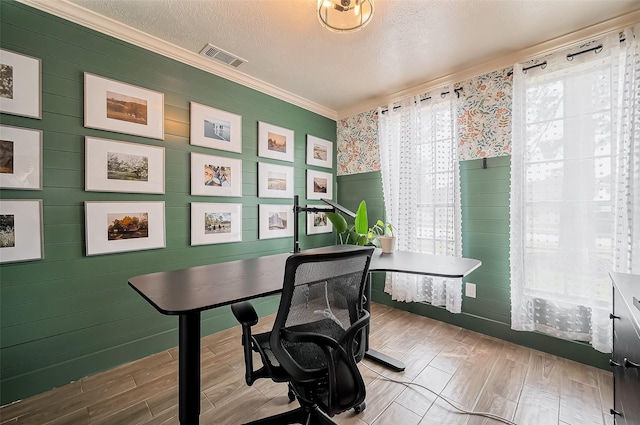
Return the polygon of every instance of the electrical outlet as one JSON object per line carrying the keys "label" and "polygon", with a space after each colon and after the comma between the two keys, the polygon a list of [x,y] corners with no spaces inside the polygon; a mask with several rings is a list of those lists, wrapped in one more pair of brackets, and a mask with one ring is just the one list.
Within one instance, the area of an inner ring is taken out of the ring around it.
{"label": "electrical outlet", "polygon": [[476,284],[467,282],[465,285],[465,293],[466,297],[475,298],[476,298]]}

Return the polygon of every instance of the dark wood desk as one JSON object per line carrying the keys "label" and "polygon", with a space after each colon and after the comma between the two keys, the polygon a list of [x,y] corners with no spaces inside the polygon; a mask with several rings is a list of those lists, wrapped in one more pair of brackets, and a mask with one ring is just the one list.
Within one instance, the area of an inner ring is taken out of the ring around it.
{"label": "dark wood desk", "polygon": [[[285,262],[291,253],[274,255],[194,267],[180,270],[152,273],[131,278],[128,284],[162,314],[179,316],[179,418],[181,425],[199,424],[200,402],[200,353],[201,311],[232,304],[241,301],[279,293],[282,289]],[[448,257],[406,252],[395,252],[391,254],[383,254],[377,249],[371,261],[370,272],[389,271],[457,278],[462,278],[481,265],[479,260]],[[367,357],[387,356],[369,350]],[[312,251],[321,251],[328,248],[319,248]],[[381,359],[384,364],[389,357]]]}

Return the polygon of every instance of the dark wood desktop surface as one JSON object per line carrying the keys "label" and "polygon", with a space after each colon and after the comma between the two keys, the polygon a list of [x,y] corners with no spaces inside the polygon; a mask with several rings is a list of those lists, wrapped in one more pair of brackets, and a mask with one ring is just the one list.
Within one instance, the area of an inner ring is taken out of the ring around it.
{"label": "dark wood desktop surface", "polygon": [[[135,290],[161,313],[169,315],[177,315],[187,312],[197,312],[255,298],[279,293],[282,287],[285,263],[291,252],[273,255],[193,267],[184,269],[147,274],[131,278],[128,282]],[[377,248],[370,263],[370,271],[388,271],[456,278],[463,277],[480,266],[481,262],[473,259],[441,256],[399,251],[389,254],[384,254]],[[311,253],[336,248],[335,246],[304,251]]]}

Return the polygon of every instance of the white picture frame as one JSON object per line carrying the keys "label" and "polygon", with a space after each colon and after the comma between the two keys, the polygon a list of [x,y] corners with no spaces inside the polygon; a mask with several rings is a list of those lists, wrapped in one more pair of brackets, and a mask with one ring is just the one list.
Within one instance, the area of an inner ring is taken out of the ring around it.
{"label": "white picture frame", "polygon": [[286,166],[260,162],[258,165],[258,196],[270,198],[293,198],[294,192],[294,167],[290,166]]}
{"label": "white picture frame", "polygon": [[36,260],[44,258],[42,200],[10,199],[1,199],[0,204],[0,263],[6,263]]}
{"label": "white picture frame", "polygon": [[164,140],[164,94],[159,92],[84,72],[84,123],[85,127]]}
{"label": "white picture frame", "polygon": [[85,191],[145,193],[160,194],[165,194],[165,149],[161,147],[110,140],[85,136]]}
{"label": "white picture frame", "polygon": [[190,102],[190,144],[215,149],[240,153],[242,152],[242,116],[194,102]]}
{"label": "white picture frame", "polygon": [[310,200],[333,199],[332,189],[333,183],[333,174],[314,170],[309,170],[308,168],[306,183],[307,192],[306,197]]}
{"label": "white picture frame", "polygon": [[42,190],[42,138],[43,132],[39,130],[0,125],[0,188],[5,189],[36,190]]}
{"label": "white picture frame", "polygon": [[198,196],[209,196],[242,197],[242,160],[219,156],[208,155],[191,152],[191,195]]}
{"label": "white picture frame", "polygon": [[294,162],[294,152],[295,148],[294,131],[281,127],[263,122],[258,122],[258,156],[268,158],[290,162]]}
{"label": "white picture frame", "polygon": [[307,134],[306,153],[306,163],[309,165],[329,168],[333,168],[333,142]]}
{"label": "white picture frame", "polygon": [[293,237],[294,233],[293,230],[294,224],[293,209],[292,205],[282,204],[259,204],[259,239],[269,239],[276,238]]}
{"label": "white picture frame", "polygon": [[[165,236],[165,210],[163,201],[143,202],[118,202],[96,201],[85,201],[86,256],[162,248],[166,247]],[[121,224],[125,220],[130,228],[123,230]],[[116,228],[116,219],[120,222]],[[137,217],[138,224],[134,221]]]}
{"label": "white picture frame", "polygon": [[41,85],[41,60],[36,58],[3,49],[0,49],[0,112],[15,115],[38,119],[41,119]]}
{"label": "white picture frame", "polygon": [[235,242],[242,242],[242,204],[238,203],[213,203],[191,202],[191,246]]}
{"label": "white picture frame", "polygon": [[[325,212],[307,212],[307,222],[306,231],[307,235],[321,234],[326,233],[331,233],[333,230],[333,226],[331,222],[328,218]],[[307,208],[312,206],[308,205],[307,204]]]}

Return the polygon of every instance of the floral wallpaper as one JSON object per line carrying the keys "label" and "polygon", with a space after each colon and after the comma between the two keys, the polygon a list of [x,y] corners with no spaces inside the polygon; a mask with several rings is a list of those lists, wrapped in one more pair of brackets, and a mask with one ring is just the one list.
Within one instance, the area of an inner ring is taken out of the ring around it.
{"label": "floral wallpaper", "polygon": [[370,110],[349,118],[340,120],[337,125],[337,176],[344,175],[355,174],[380,170],[380,163],[378,143],[378,118],[376,110]]}
{"label": "floral wallpaper", "polygon": [[[508,68],[476,77],[456,84],[455,88],[461,88],[457,111],[457,119],[459,142],[459,160],[466,160],[511,155],[511,114],[512,92],[512,69]],[[355,174],[380,170],[377,123],[377,110],[370,110],[348,118],[340,120],[337,124],[337,175]]]}
{"label": "floral wallpaper", "polygon": [[512,93],[512,67],[487,74],[463,82],[458,86],[462,88],[457,106],[457,119],[459,142],[459,160],[466,160],[507,155],[511,155],[511,115]]}

